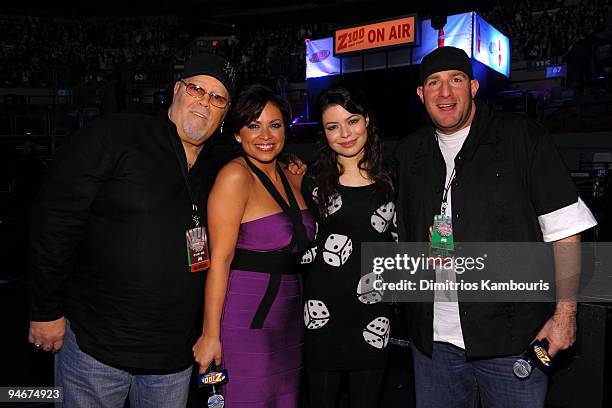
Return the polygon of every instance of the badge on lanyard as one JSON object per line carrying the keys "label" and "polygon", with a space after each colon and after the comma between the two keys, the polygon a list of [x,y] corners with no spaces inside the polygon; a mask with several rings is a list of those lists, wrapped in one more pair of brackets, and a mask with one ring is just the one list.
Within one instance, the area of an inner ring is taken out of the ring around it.
{"label": "badge on lanyard", "polygon": [[446,214],[448,206],[448,196],[452,183],[454,180],[456,175],[455,168],[453,168],[447,184],[444,189],[444,193],[442,198],[441,213],[434,215],[431,236],[431,249],[433,254],[444,257],[452,256],[454,248],[453,230],[452,223],[452,218]]}
{"label": "badge on lanyard", "polygon": [[445,256],[450,256],[452,251],[454,250],[454,243],[451,217],[442,214],[434,215],[434,218],[431,239],[431,248],[436,255]]}
{"label": "badge on lanyard", "polygon": [[431,238],[431,247],[434,254],[441,256],[451,256],[454,249],[453,229],[452,224],[452,218],[446,215],[446,202],[444,202],[442,206],[442,213],[434,216]]}
{"label": "badge on lanyard", "polygon": [[197,207],[194,206],[193,211],[194,209],[193,217],[196,227],[186,231],[186,238],[188,262],[191,272],[197,272],[208,269],[210,265],[210,259],[208,247],[207,235],[205,227],[199,225],[199,216],[197,213]]}
{"label": "badge on lanyard", "polygon": [[210,260],[208,248],[207,235],[204,227],[196,227],[186,231],[188,262],[191,272],[198,272],[209,268],[210,264]]}

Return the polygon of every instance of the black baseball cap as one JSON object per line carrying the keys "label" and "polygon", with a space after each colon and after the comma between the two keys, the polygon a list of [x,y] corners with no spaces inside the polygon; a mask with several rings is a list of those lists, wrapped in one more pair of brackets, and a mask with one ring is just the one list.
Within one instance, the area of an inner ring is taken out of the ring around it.
{"label": "black baseball cap", "polygon": [[473,79],[473,73],[471,61],[465,51],[455,47],[445,46],[436,49],[428,54],[421,60],[419,77],[420,83],[422,85],[431,74],[438,72],[450,70],[456,70],[464,72],[471,79]]}
{"label": "black baseball cap", "polygon": [[206,75],[214,77],[224,85],[231,98],[234,94],[236,78],[236,71],[230,62],[219,55],[203,53],[193,56],[186,61],[184,68],[180,75],[181,80],[198,75]]}

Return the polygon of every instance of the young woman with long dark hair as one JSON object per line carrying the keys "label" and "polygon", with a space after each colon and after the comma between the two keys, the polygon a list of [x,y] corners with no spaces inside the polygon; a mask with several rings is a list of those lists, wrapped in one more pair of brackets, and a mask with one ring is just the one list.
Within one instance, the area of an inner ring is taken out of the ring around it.
{"label": "young woman with long dark hair", "polygon": [[303,262],[313,262],[306,276],[304,289],[305,365],[311,407],[336,407],[342,378],[346,376],[349,386],[350,407],[376,407],[382,382],[390,327],[390,310],[388,305],[382,302],[382,293],[372,289],[372,282],[377,278],[372,274],[361,276],[360,242],[392,242],[395,209],[392,171],[385,162],[378,129],[366,98],[358,90],[339,84],[328,88],[318,97],[317,108],[323,132],[318,159],[310,176],[303,181],[303,195],[311,200],[309,205],[318,222],[318,231],[313,247],[304,255]]}

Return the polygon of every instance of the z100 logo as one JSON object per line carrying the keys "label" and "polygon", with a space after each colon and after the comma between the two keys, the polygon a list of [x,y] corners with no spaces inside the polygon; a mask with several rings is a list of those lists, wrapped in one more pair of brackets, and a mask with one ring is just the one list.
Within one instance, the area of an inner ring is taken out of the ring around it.
{"label": "z100 logo", "polygon": [[338,38],[338,45],[337,49],[340,50],[351,47],[357,43],[357,41],[363,40],[365,36],[365,28],[361,28],[350,32],[341,34]]}
{"label": "z100 logo", "polygon": [[328,50],[321,50],[311,55],[310,60],[310,62],[315,63],[316,63],[320,62],[324,60],[330,55],[330,51]]}
{"label": "z100 logo", "polygon": [[206,372],[199,375],[199,387],[214,387],[221,386],[229,382],[229,378],[226,369],[220,370],[219,371],[215,370],[211,370]]}
{"label": "z100 logo", "polygon": [[392,22],[387,22],[385,26],[378,24],[372,25],[365,27],[357,28],[337,36],[337,46],[336,50],[339,51],[352,48],[365,42],[369,48],[374,48],[379,46],[400,44],[399,43],[412,41],[413,33],[411,29],[412,26],[410,22],[403,21],[405,19]]}
{"label": "z100 logo", "polygon": [[218,384],[219,383],[223,382],[226,378],[225,373],[223,372],[209,372],[211,373],[207,373],[201,377],[201,382],[206,385]]}
{"label": "z100 logo", "polygon": [[550,366],[551,362],[551,358],[547,351],[543,348],[540,346],[534,346],[534,351],[537,357],[543,365],[548,366]]}

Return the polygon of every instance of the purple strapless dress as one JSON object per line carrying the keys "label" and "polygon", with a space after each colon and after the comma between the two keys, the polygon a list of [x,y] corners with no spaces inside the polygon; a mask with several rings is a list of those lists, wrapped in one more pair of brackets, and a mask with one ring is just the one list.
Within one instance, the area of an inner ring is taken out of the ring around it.
{"label": "purple strapless dress", "polygon": [[[303,335],[302,308],[299,276],[294,274],[282,274],[279,290],[261,329],[250,329],[251,322],[268,286],[269,274],[231,269],[221,323],[223,362],[231,381],[224,386],[222,391],[228,408],[297,408],[299,404],[302,369],[302,355]],[[280,250],[291,242],[292,223],[282,212],[241,224],[237,244],[238,248],[264,252]],[[314,232],[314,220],[308,210],[302,210],[302,220],[306,228],[308,238],[312,239]]]}

